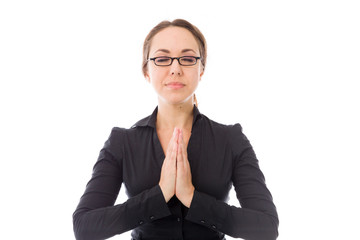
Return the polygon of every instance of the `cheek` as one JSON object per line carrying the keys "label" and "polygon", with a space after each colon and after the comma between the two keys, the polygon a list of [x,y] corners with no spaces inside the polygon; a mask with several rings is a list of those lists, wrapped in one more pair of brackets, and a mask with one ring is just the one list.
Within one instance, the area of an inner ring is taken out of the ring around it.
{"label": "cheek", "polygon": [[199,81],[201,77],[201,70],[199,69],[194,69],[194,71],[192,71],[188,74],[191,74],[188,76],[191,76],[191,78],[197,81]]}
{"label": "cheek", "polygon": [[151,67],[148,68],[148,73],[151,81],[155,79],[158,75],[159,72],[155,68],[151,66]]}
{"label": "cheek", "polygon": [[199,76],[201,76],[202,70],[202,66],[200,63],[194,70],[196,71],[196,75]]}
{"label": "cheek", "polygon": [[165,71],[154,71],[152,75],[154,80],[157,81],[162,80],[162,78],[163,78],[167,75],[163,72]]}
{"label": "cheek", "polygon": [[149,79],[150,83],[151,83],[156,85],[164,81],[167,77],[167,75],[166,71],[163,70],[165,69],[149,69]]}

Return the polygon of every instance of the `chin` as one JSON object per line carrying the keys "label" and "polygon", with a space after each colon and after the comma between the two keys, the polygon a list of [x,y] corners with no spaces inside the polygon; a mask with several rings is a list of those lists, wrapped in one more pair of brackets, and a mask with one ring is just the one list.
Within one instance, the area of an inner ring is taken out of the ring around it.
{"label": "chin", "polygon": [[160,97],[160,98],[162,101],[168,103],[166,104],[175,105],[185,104],[192,100],[192,95],[186,98],[164,98]]}

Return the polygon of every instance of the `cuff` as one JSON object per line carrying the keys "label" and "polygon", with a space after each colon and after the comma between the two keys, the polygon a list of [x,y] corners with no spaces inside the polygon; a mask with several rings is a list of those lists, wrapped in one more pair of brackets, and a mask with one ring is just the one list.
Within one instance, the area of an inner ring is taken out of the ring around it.
{"label": "cuff", "polygon": [[209,228],[213,230],[218,231],[222,228],[222,224],[224,217],[225,213],[226,212],[222,211],[221,205],[225,203],[219,202],[213,197],[204,193],[199,192],[195,190],[193,198],[188,212],[185,218],[187,220],[201,225]]}
{"label": "cuff", "polygon": [[140,213],[137,218],[133,220],[136,226],[136,227],[144,224],[150,222],[169,216],[171,213],[164,198],[161,190],[158,184],[152,188],[146,191],[145,193],[135,197],[135,198],[139,198],[138,204],[133,205],[134,209],[132,211]]}

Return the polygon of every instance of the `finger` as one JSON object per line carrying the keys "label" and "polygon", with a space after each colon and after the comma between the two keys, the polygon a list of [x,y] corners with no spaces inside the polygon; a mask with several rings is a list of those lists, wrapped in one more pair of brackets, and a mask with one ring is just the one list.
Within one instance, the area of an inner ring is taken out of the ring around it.
{"label": "finger", "polygon": [[177,138],[178,140],[178,134],[179,134],[177,129],[175,128],[172,140],[171,141],[172,143],[171,150],[172,148],[170,158],[169,160],[173,162],[176,166],[176,161],[178,149],[178,143]]}
{"label": "finger", "polygon": [[171,154],[170,156],[171,160],[176,161],[177,153],[178,146],[177,141],[173,141],[172,144],[171,150]]}
{"label": "finger", "polygon": [[179,139],[180,129],[176,127],[174,129],[175,134],[174,138],[175,137],[174,141],[178,144],[179,143]]}
{"label": "finger", "polygon": [[177,142],[177,135],[176,137],[177,133],[177,128],[174,128],[174,130],[171,138],[168,145],[166,152],[166,156],[171,156],[173,150],[174,144],[175,143]]}
{"label": "finger", "polygon": [[179,138],[178,151],[178,157],[177,159],[179,163],[182,163],[184,159],[183,158],[183,134],[181,128],[179,131],[179,136],[178,140]]}
{"label": "finger", "polygon": [[179,135],[179,154],[181,158],[181,161],[186,163],[187,159],[187,152],[185,143],[184,141],[183,132],[182,129]]}
{"label": "finger", "polygon": [[181,138],[180,142],[181,140],[182,153],[184,157],[184,160],[188,159],[187,158],[187,151],[185,141],[184,143],[183,131],[181,131],[181,136],[180,140]]}

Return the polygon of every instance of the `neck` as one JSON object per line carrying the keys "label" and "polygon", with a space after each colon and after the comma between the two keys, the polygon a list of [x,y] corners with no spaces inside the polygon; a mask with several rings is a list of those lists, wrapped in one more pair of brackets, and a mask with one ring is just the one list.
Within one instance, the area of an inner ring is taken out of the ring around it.
{"label": "neck", "polygon": [[191,130],[193,119],[193,105],[192,101],[184,103],[178,104],[170,104],[163,102],[159,101],[156,126],[158,130],[167,129],[172,130],[176,127],[183,129]]}

